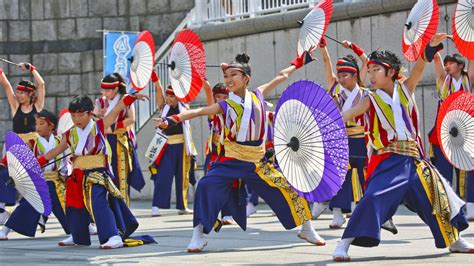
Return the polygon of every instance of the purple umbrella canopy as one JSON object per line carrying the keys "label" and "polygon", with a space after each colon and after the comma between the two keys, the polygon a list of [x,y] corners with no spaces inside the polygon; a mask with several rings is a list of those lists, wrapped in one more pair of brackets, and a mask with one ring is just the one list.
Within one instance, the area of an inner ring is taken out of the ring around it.
{"label": "purple umbrella canopy", "polygon": [[340,189],[344,181],[347,171],[349,159],[348,141],[344,122],[336,105],[325,89],[311,81],[304,80],[293,83],[283,92],[276,108],[274,126],[274,143],[277,162],[287,180],[297,193],[312,202],[322,202],[330,200]]}
{"label": "purple umbrella canopy", "polygon": [[48,187],[42,173],[41,168],[31,150],[18,135],[10,131],[6,133],[5,141],[9,175],[13,179],[17,190],[32,206],[35,210],[44,215],[47,216],[51,213],[52,207],[51,200]]}

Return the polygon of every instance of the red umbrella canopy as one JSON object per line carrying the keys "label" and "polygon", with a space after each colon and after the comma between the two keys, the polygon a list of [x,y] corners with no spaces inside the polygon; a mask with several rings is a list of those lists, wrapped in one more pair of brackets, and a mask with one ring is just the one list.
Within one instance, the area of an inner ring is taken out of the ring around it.
{"label": "red umbrella canopy", "polygon": [[192,30],[183,30],[177,35],[173,44],[169,60],[170,62],[170,74],[171,84],[176,97],[183,102],[189,102],[195,99],[199,93],[202,87],[202,80],[206,75],[206,60],[203,46],[198,36]]}
{"label": "red umbrella canopy", "polygon": [[136,91],[141,91],[148,83],[153,69],[155,53],[155,46],[153,38],[151,34],[147,31],[143,31],[137,38],[132,52],[130,69],[130,73],[131,83],[133,87]]}
{"label": "red umbrella canopy", "polygon": [[323,0],[316,5],[305,17],[300,23],[302,25],[299,34],[298,44],[297,47],[299,56],[305,51],[309,50],[311,46],[317,46],[324,35],[326,31],[332,15],[333,7],[333,0]]}
{"label": "red umbrella canopy", "polygon": [[417,2],[411,11],[406,21],[402,39],[402,48],[404,56],[408,61],[413,62],[417,61],[420,55],[423,53],[426,46],[430,41],[432,37],[437,31],[439,20],[439,9],[436,0],[418,0]]}
{"label": "red umbrella canopy", "polygon": [[452,28],[453,40],[459,52],[464,56],[470,59],[474,59],[474,1],[470,0],[459,0],[457,4],[453,18]]}
{"label": "red umbrella canopy", "polygon": [[447,97],[440,109],[436,127],[436,133],[440,142],[442,151],[451,164],[460,169],[468,171],[474,170],[474,94],[464,91],[459,91]]}

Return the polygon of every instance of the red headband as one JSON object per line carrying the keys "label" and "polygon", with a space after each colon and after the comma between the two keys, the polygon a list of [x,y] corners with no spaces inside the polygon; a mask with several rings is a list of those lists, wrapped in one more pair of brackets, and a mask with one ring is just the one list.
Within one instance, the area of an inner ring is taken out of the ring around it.
{"label": "red headband", "polygon": [[19,85],[15,88],[18,90],[28,92],[32,92],[34,89],[30,87],[27,87],[23,85]]}
{"label": "red headband", "polygon": [[353,67],[347,66],[341,66],[339,67],[340,66],[336,67],[338,73],[342,72],[357,73],[357,69]]}
{"label": "red headband", "polygon": [[165,90],[166,95],[167,94],[170,95],[175,96],[175,94],[173,90],[168,88]]}
{"label": "red headband", "polygon": [[358,72],[357,68],[354,64],[354,63],[344,59],[339,59],[337,62],[336,69],[338,73],[343,72],[353,73],[357,73]]}
{"label": "red headband", "polygon": [[219,94],[223,94],[227,95],[229,94],[229,90],[227,89],[217,89],[213,90],[213,93],[214,95]]}
{"label": "red headband", "polygon": [[389,69],[392,68],[390,65],[384,62],[379,61],[375,60],[372,60],[368,61],[367,65],[375,64],[380,65],[384,67]]}
{"label": "red headband", "polygon": [[55,126],[55,124],[50,120],[46,117],[41,116],[37,116],[38,119],[43,119],[44,120],[49,124]]}
{"label": "red headband", "polygon": [[111,83],[103,82],[102,80],[101,85],[101,89],[114,89],[120,85],[124,85],[126,84],[122,82],[122,83],[118,81]]}

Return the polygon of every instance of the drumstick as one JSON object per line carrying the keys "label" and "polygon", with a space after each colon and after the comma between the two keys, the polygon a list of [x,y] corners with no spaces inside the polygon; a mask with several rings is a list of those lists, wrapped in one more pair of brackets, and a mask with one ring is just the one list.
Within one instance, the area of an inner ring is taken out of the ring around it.
{"label": "drumstick", "polygon": [[5,59],[1,58],[0,57],[0,61],[4,61],[3,62],[17,66],[21,66],[18,64]]}
{"label": "drumstick", "polygon": [[[157,65],[161,65],[169,67],[172,67],[172,64],[169,64],[160,62],[158,63],[157,64]],[[206,65],[206,67],[212,67],[210,68],[216,67],[218,68],[222,66],[218,65]]]}
{"label": "drumstick", "polygon": [[59,161],[71,155],[72,155],[72,153],[68,153],[70,154],[67,154],[57,159],[52,162],[46,164],[42,166],[41,167],[41,168],[45,168],[45,167],[55,163],[58,161]]}
{"label": "drumstick", "polygon": [[331,37],[325,34],[324,36],[329,39],[337,43],[342,45],[343,43],[334,38]]}

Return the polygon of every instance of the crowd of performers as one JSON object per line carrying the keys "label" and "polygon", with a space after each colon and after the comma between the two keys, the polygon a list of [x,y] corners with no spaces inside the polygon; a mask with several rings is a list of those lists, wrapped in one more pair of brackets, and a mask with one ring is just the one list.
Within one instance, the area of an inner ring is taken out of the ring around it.
{"label": "crowd of performers", "polygon": [[[335,261],[350,261],[348,253],[350,245],[370,247],[379,245],[381,228],[397,233],[397,228],[391,219],[401,203],[417,214],[432,232],[436,248],[449,248],[450,252],[474,253],[474,246],[459,236],[468,226],[468,220],[474,220],[474,173],[456,170],[441,152],[439,141],[432,130],[429,135],[430,153],[425,155],[421,142],[417,109],[414,93],[427,64],[434,64],[439,102],[438,108],[451,93],[462,90],[470,91],[474,72],[474,61],[467,61],[458,54],[441,56],[442,42],[447,38],[447,34],[436,34],[409,74],[403,73],[400,59],[392,51],[378,50],[367,55],[356,43],[344,41],[342,45],[357,56],[349,55],[337,59],[335,68],[324,41],[297,57],[271,80],[253,89],[248,88],[252,75],[248,56],[240,53],[234,62],[221,64],[224,82],[212,86],[208,80],[203,80],[208,106],[194,109],[179,100],[169,84],[165,89],[155,71],[150,78],[155,85],[159,117],[154,118],[157,129],[167,136],[167,147],[149,167],[154,186],[151,215],[160,216],[160,209],[170,209],[173,180],[178,214],[193,214],[193,234],[187,252],[201,252],[207,244],[205,235],[220,229],[222,225],[236,223],[245,231],[247,218],[255,212],[259,196],[266,202],[285,229],[300,227],[297,237],[321,247],[327,243],[315,230],[312,223],[328,207],[334,215],[329,228],[340,228],[350,219],[333,254]],[[136,140],[132,129],[135,119],[133,101],[148,98],[140,94],[126,95],[123,77],[115,73],[102,78],[100,86],[103,97],[95,101],[84,95],[76,96],[68,105],[74,125],[61,136],[56,135],[58,116],[44,108],[45,84],[38,70],[30,63],[22,63],[21,70],[31,72],[34,82],[22,81],[13,89],[5,74],[0,71],[0,83],[8,99],[13,119],[13,129],[31,148],[43,169],[52,199],[53,212],[67,235],[59,246],[90,245],[90,234],[97,233],[102,248],[108,249],[153,242],[148,237],[130,237],[139,225],[130,210],[130,187],[140,191],[145,183],[136,153]],[[279,168],[273,150],[273,112],[268,112],[265,97],[297,70],[312,61],[317,49],[321,53],[327,89],[342,113],[349,139],[350,162],[342,189],[328,202],[310,204],[293,190]],[[9,179],[4,156],[0,172],[0,222],[4,224],[0,232],[0,240],[7,240],[10,230],[33,238],[38,226],[44,232],[47,219],[22,198],[10,216],[4,208],[17,204],[16,190]],[[206,141],[204,175],[197,183],[194,173],[197,153],[189,120],[201,116],[207,116],[210,134]],[[194,210],[188,209],[188,193],[190,185],[195,187]],[[370,90],[364,85],[367,80],[370,84]]]}

